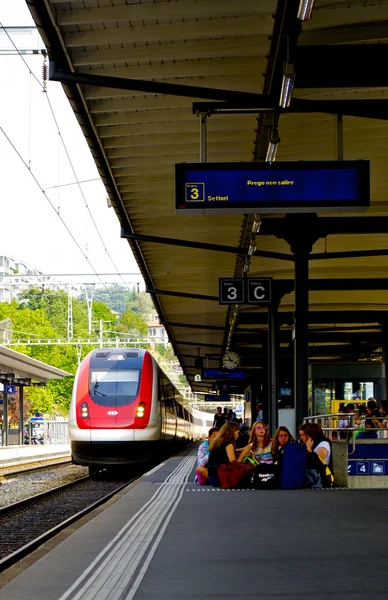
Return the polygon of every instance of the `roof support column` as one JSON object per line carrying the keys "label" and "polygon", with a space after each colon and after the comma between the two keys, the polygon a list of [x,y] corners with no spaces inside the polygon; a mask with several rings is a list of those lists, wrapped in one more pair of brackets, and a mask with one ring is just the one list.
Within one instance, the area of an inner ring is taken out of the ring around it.
{"label": "roof support column", "polygon": [[[286,216],[289,227],[285,239],[289,243],[295,258],[295,303],[293,332],[294,348],[294,398],[296,423],[295,424],[295,431],[304,418],[308,415],[308,376],[309,356],[308,339],[309,317],[309,255],[315,242],[321,237],[318,226],[318,218],[316,214],[295,214]],[[300,235],[302,230],[305,235]]]}
{"label": "roof support column", "polygon": [[269,397],[268,401],[270,430],[273,436],[278,426],[278,410],[279,388],[279,338],[278,309],[279,301],[277,298],[273,298],[268,309],[268,391]]}

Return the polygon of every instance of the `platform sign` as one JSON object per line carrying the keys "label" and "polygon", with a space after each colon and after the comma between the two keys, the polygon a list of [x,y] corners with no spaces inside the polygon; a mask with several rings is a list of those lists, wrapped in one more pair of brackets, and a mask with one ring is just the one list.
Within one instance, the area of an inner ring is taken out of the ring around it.
{"label": "platform sign", "polygon": [[219,304],[240,304],[244,303],[245,297],[244,280],[241,278],[219,278]]}
{"label": "platform sign", "polygon": [[284,396],[289,397],[292,395],[292,388],[280,388],[280,396]]}
{"label": "platform sign", "polygon": [[221,379],[219,378],[228,379],[244,379],[245,375],[244,370],[235,369],[231,370],[221,369],[204,369],[202,374],[204,379]]}
{"label": "platform sign", "polygon": [[271,288],[272,278],[219,278],[219,304],[263,304],[271,302]]}
{"label": "platform sign", "polygon": [[370,473],[370,465],[369,461],[357,461],[356,464],[356,472],[359,476],[359,474],[369,475]]}
{"label": "platform sign", "polygon": [[176,212],[180,214],[282,213],[309,212],[345,212],[366,210],[370,204],[370,161],[308,161],[286,162],[212,163],[184,163],[175,165],[176,187]]}
{"label": "platform sign", "polygon": [[247,302],[250,304],[256,304],[267,303],[271,301],[271,278],[265,278],[259,279],[253,278],[251,279],[247,279]]}
{"label": "platform sign", "polygon": [[10,395],[12,395],[16,393],[16,386],[14,385],[6,385],[5,388],[6,393]]}
{"label": "platform sign", "polygon": [[228,402],[230,401],[230,397],[231,396],[227,395],[206,394],[205,395],[205,401],[216,402],[222,402],[220,403]]}
{"label": "platform sign", "polygon": [[348,475],[370,475],[379,476],[388,474],[388,460],[378,460],[362,460],[364,461],[349,460],[348,465]]}

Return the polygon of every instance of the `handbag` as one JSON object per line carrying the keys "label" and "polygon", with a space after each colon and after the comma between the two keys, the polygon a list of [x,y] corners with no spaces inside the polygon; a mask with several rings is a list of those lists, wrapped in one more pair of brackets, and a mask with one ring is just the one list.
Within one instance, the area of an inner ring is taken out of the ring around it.
{"label": "handbag", "polygon": [[254,471],[251,477],[251,487],[255,489],[276,489],[278,486],[276,475],[276,466],[272,464],[262,463],[254,469]]}
{"label": "handbag", "polygon": [[218,471],[218,478],[222,489],[228,489],[237,488],[243,481],[245,479],[249,480],[252,472],[252,468],[250,465],[237,462],[238,461],[233,461],[228,464],[223,464],[219,466]]}

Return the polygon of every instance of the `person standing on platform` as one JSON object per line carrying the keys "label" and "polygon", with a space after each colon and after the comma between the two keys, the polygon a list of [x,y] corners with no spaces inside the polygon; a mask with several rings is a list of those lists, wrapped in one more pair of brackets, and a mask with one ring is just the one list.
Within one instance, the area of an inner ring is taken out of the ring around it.
{"label": "person standing on platform", "polygon": [[219,429],[224,425],[225,421],[225,417],[223,413],[222,412],[222,407],[218,407],[217,410],[217,412],[214,417],[213,423],[213,427],[217,427]]}

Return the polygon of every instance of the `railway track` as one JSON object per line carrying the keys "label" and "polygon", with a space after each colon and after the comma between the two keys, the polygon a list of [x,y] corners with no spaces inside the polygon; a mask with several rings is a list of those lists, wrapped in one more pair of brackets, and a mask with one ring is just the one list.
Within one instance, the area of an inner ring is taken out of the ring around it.
{"label": "railway track", "polygon": [[57,466],[61,466],[69,464],[72,464],[71,456],[65,455],[60,457],[35,460],[28,460],[24,462],[20,462],[13,464],[6,464],[0,467],[0,477],[6,477],[10,475],[17,475],[26,472],[30,472],[38,470]]}
{"label": "railway track", "polygon": [[64,529],[111,498],[137,478],[138,474],[119,480],[101,476],[97,479],[92,479],[88,476],[50,490],[0,509],[0,573],[29,554],[38,547]]}

